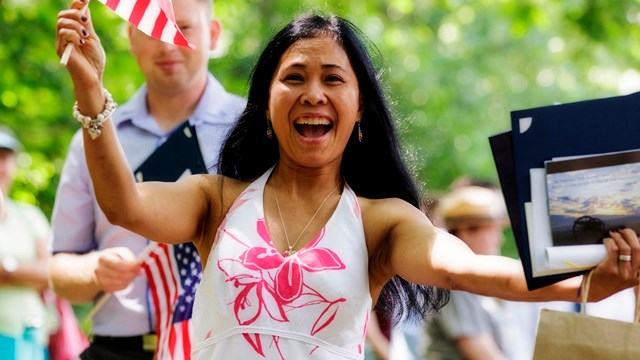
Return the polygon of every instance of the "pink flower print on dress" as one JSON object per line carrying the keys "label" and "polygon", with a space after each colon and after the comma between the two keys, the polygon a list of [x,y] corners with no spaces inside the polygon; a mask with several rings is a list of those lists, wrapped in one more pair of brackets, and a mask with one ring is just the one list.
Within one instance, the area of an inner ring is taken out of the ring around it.
{"label": "pink flower print on dress", "polygon": [[302,270],[313,272],[318,272],[328,270],[343,270],[345,266],[336,253],[327,248],[316,248],[316,245],[321,241],[325,234],[325,227],[323,227],[318,235],[308,244],[303,248],[291,256],[283,257],[280,253],[276,251],[267,229],[266,223],[263,219],[259,219],[257,223],[257,231],[260,236],[275,254],[271,253],[267,256],[261,257],[261,264],[257,266],[264,270],[270,270],[277,267],[274,283],[277,295],[286,303],[292,302],[300,297],[304,283]]}
{"label": "pink flower print on dress", "polygon": [[[317,247],[327,230],[323,227],[317,236],[301,250],[289,257],[283,257],[275,248],[269,234],[265,221],[261,217],[256,224],[257,235],[265,242],[265,246],[248,247],[237,259],[229,258],[219,260],[218,267],[226,276],[228,281],[239,290],[233,302],[233,310],[239,325],[250,325],[261,316],[268,316],[272,319],[281,322],[289,322],[286,311],[303,311],[306,306],[321,306],[325,307],[308,332],[313,335],[330,325],[333,321],[341,303],[347,299],[329,300],[308,285],[304,281],[305,272],[312,273],[334,270],[342,270],[347,268],[336,253],[330,249]],[[263,354],[262,343],[255,337],[245,334],[245,338],[259,354]],[[226,229],[221,229],[231,238],[244,246],[248,246]]]}
{"label": "pink flower print on dress", "polygon": [[[291,256],[284,258],[284,263],[278,269],[275,276],[275,286],[278,296],[287,303],[295,300],[300,297],[304,283],[303,274],[303,270],[310,272],[319,272],[327,270],[343,270],[345,266],[334,251],[326,248],[305,247]],[[324,236],[324,227],[316,239],[319,240]]]}

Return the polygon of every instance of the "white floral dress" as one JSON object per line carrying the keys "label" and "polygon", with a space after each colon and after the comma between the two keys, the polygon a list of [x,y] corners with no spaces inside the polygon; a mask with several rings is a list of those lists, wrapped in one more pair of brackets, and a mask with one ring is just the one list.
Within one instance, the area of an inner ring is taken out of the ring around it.
{"label": "white floral dress", "polygon": [[194,342],[191,355],[195,359],[333,359],[363,359],[365,338],[371,307],[368,276],[368,257],[360,209],[355,193],[346,185],[336,209],[327,223],[309,244],[291,256],[285,258],[273,246],[264,218],[263,199],[264,187],[272,170],[269,170],[246,189],[236,200],[218,231],[218,238],[203,272],[202,281],[196,295],[193,318]]}

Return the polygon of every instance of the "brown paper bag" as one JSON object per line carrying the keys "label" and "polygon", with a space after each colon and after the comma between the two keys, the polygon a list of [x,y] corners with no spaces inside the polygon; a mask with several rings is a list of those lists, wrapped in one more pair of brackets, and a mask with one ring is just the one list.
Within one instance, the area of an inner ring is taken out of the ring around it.
{"label": "brown paper bag", "polygon": [[640,296],[637,296],[635,323],[600,318],[586,315],[585,308],[591,274],[590,272],[583,284],[581,313],[563,312],[543,309],[540,316],[533,358],[535,360],[547,360],[558,359],[569,360],[573,359],[588,360],[608,359],[623,360],[640,360],[640,325],[638,321],[639,316]]}

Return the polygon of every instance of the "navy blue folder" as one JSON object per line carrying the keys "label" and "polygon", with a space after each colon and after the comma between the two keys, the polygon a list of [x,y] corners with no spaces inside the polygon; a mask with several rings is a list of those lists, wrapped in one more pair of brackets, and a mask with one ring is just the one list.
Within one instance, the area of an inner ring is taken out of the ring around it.
{"label": "navy blue folder", "polygon": [[177,181],[184,172],[195,174],[200,174],[207,173],[207,169],[204,163],[197,137],[195,128],[186,121],[176,128],[165,142],[158,147],[134,172],[137,182],[148,181],[157,181],[170,182]]}
{"label": "navy blue folder", "polygon": [[530,255],[528,238],[522,238],[522,230],[526,231],[526,224],[522,224],[520,214],[521,214],[518,196],[512,142],[512,136],[511,132],[505,132],[493,136],[489,138],[491,148],[505,202],[518,252],[521,260],[527,281],[528,288],[531,290],[549,285],[576,275],[572,273],[546,276],[532,278],[531,264],[532,260]]}
{"label": "navy blue folder", "polygon": [[529,289],[535,289],[581,273],[579,272],[533,278],[531,272],[531,259],[529,253],[529,244],[524,207],[524,203],[531,201],[531,193],[529,168],[543,168],[545,161],[557,157],[593,154],[627,150],[640,148],[640,92],[629,95],[514,111],[511,114],[512,128],[510,132],[499,134],[490,138],[493,153],[519,251],[522,260]]}

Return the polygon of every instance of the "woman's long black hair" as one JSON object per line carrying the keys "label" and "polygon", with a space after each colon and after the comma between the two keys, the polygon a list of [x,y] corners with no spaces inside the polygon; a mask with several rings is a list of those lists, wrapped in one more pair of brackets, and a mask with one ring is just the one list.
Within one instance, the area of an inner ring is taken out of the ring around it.
{"label": "woman's long black hair", "polygon": [[[358,196],[374,199],[389,198],[401,198],[416,207],[420,207],[420,192],[402,157],[393,119],[376,70],[364,41],[365,37],[351,22],[336,16],[323,16],[315,14],[308,14],[299,17],[288,24],[273,37],[264,50],[252,72],[247,106],[229,135],[220,152],[219,172],[223,175],[242,180],[251,180],[260,176],[277,162],[279,157],[277,138],[269,139],[266,135],[267,124],[266,113],[271,82],[282,55],[292,44],[302,39],[329,36],[341,44],[346,52],[357,77],[364,110],[361,119],[362,142],[359,142],[355,128],[343,154],[341,166],[342,176]],[[425,318],[430,311],[439,310],[448,300],[449,291],[426,286],[414,285],[395,275],[383,288],[376,307],[389,315],[396,323],[405,319]],[[371,49],[378,51],[371,44]]]}

